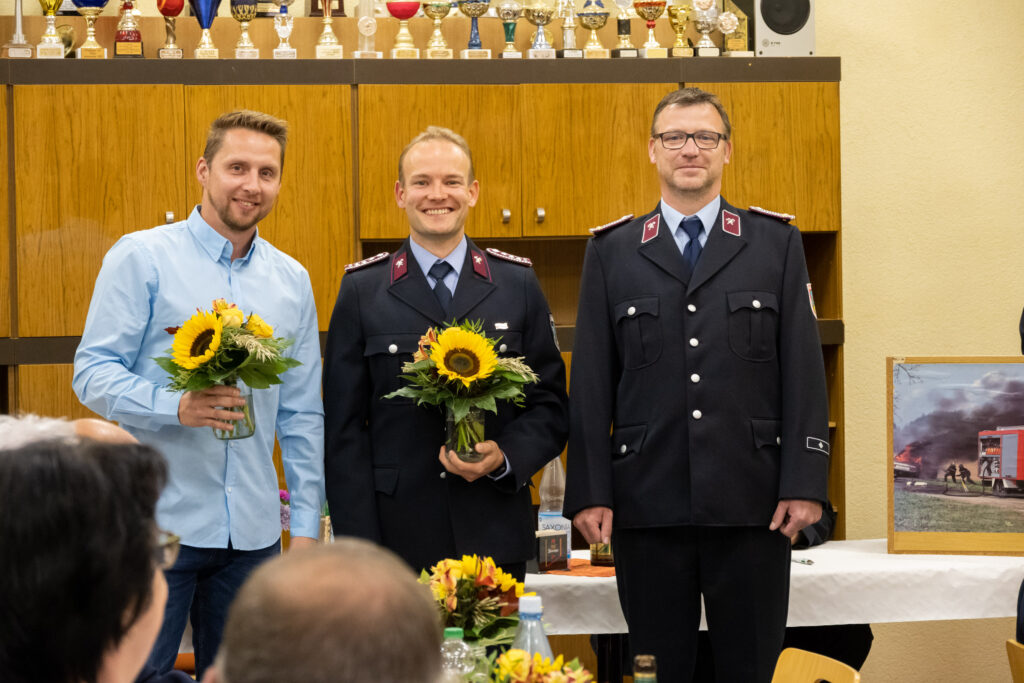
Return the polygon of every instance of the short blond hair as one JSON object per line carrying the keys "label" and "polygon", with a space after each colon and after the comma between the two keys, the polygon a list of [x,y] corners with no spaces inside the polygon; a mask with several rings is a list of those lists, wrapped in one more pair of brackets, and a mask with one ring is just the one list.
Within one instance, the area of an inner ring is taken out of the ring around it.
{"label": "short blond hair", "polygon": [[475,176],[473,158],[469,145],[463,137],[448,128],[437,126],[429,126],[404,147],[398,161],[398,179],[403,186],[405,182],[403,166],[406,155],[416,144],[437,140],[449,142],[463,151],[469,161],[469,176],[466,181],[473,183]]}
{"label": "short blond hair", "polygon": [[222,145],[226,133],[233,129],[244,129],[268,135],[278,142],[281,150],[281,165],[283,170],[288,130],[288,125],[286,121],[265,113],[251,110],[235,110],[222,115],[212,122],[209,129],[203,156],[207,163],[210,164]]}

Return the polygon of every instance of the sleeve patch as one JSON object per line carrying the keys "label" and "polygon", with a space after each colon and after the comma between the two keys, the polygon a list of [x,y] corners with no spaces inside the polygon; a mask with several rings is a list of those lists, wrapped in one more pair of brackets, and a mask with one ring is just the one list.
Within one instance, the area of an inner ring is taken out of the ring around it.
{"label": "sleeve patch", "polygon": [[817,451],[827,456],[830,454],[830,446],[828,441],[808,436],[806,439],[806,446],[807,450]]}
{"label": "sleeve patch", "polygon": [[786,223],[790,223],[796,218],[795,215],[771,211],[758,206],[750,206],[749,209],[751,212],[774,218]]}
{"label": "sleeve patch", "polygon": [[359,261],[346,265],[343,269],[347,272],[351,272],[384,260],[389,256],[389,252],[382,252],[375,255]]}
{"label": "sleeve patch", "polygon": [[513,255],[494,248],[487,248],[485,252],[497,258],[524,266],[532,266],[532,262],[529,258]]}
{"label": "sleeve patch", "polygon": [[616,220],[590,229],[589,231],[595,236],[603,232],[607,231],[625,224],[632,220],[635,214],[628,214]]}

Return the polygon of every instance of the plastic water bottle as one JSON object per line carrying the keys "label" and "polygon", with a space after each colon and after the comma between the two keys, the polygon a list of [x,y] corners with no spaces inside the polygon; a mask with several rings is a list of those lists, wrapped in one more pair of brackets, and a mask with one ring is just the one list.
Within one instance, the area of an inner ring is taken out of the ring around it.
{"label": "plastic water bottle", "polygon": [[454,627],[449,627],[444,629],[444,639],[441,646],[442,674],[442,682],[447,683],[463,683],[467,680],[467,676],[473,671],[475,664],[470,646],[464,642],[464,632],[462,628]]}
{"label": "plastic water bottle", "polygon": [[554,659],[553,654],[542,624],[542,599],[538,596],[524,596],[519,599],[519,620],[518,628],[511,647],[526,651],[531,658],[538,652],[544,658]]}
{"label": "plastic water bottle", "polygon": [[571,549],[571,522],[562,515],[565,485],[565,474],[560,458],[556,457],[544,467],[539,489],[539,499],[538,530],[555,529],[566,534],[566,549]]}

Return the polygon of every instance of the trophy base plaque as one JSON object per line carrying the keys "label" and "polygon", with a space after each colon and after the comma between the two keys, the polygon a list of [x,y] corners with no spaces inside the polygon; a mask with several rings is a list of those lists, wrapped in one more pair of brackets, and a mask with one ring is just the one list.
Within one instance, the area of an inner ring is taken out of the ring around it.
{"label": "trophy base plaque", "polygon": [[380,51],[368,51],[364,50],[362,51],[358,50],[352,52],[352,57],[356,59],[382,59],[384,54]]}
{"label": "trophy base plaque", "polygon": [[557,59],[555,49],[551,48],[538,49],[530,48],[527,52],[527,59]]}
{"label": "trophy base plaque", "polygon": [[460,51],[460,59],[491,59],[491,49],[464,49]]}
{"label": "trophy base plaque", "polygon": [[278,9],[274,2],[261,2],[256,3],[256,17],[273,17],[279,14]]}
{"label": "trophy base plaque", "polygon": [[698,47],[696,51],[697,56],[702,57],[716,57],[720,56],[721,52],[718,47]]}
{"label": "trophy base plaque", "polygon": [[420,50],[417,48],[393,48],[390,52],[391,59],[420,59]]}
{"label": "trophy base plaque", "polygon": [[752,51],[741,50],[743,51],[727,51],[721,55],[727,57],[748,58],[753,58],[756,54]]}
{"label": "trophy base plaque", "polygon": [[82,59],[107,59],[107,52],[106,48],[100,47],[85,47],[83,46],[76,49],[77,58]]}
{"label": "trophy base plaque", "polygon": [[584,56],[582,49],[572,48],[568,48],[564,49],[559,49],[555,51],[558,58],[575,59],[582,59]]}
{"label": "trophy base plaque", "polygon": [[158,59],[183,59],[183,50],[180,48],[162,48],[158,50]]}
{"label": "trophy base plaque", "polygon": [[64,58],[64,49],[62,44],[40,43],[36,49],[36,57],[42,59],[60,59]]}
{"label": "trophy base plaque", "polygon": [[219,59],[219,48],[196,48],[194,52],[194,59]]}
{"label": "trophy base plaque", "polygon": [[[33,54],[33,51],[31,46],[27,44],[19,44],[15,45],[5,45],[3,48],[3,55],[8,58],[32,58]],[[61,51],[61,57],[63,57],[63,50],[61,46],[57,46]]]}
{"label": "trophy base plaque", "polygon": [[259,49],[252,47],[247,47],[245,48],[235,48],[234,55],[235,59],[259,59]]}
{"label": "trophy base plaque", "polygon": [[639,51],[635,48],[614,48],[611,52],[613,58],[635,58],[639,56]]}
{"label": "trophy base plaque", "polygon": [[668,49],[663,47],[658,47],[656,48],[641,48],[638,55],[642,58],[668,58]]}
{"label": "trophy base plaque", "polygon": [[691,47],[673,47],[670,53],[672,57],[694,57],[694,49]]}
{"label": "trophy base plaque", "polygon": [[428,59],[453,59],[453,51],[449,48],[427,48],[425,56]]}
{"label": "trophy base plaque", "polygon": [[343,59],[343,47],[340,45],[316,45],[316,59]]}
{"label": "trophy base plaque", "polygon": [[143,58],[142,42],[129,41],[124,42],[115,42],[114,51],[114,56],[118,58],[130,57],[131,58]]}
{"label": "trophy base plaque", "polygon": [[610,58],[611,54],[611,50],[604,48],[593,48],[584,50],[584,59],[591,59],[595,58],[602,59]]}
{"label": "trophy base plaque", "polygon": [[273,59],[297,59],[297,50],[294,48],[275,48],[273,51]]}
{"label": "trophy base plaque", "polygon": [[523,54],[519,51],[504,51],[499,53],[498,57],[504,59],[523,59]]}

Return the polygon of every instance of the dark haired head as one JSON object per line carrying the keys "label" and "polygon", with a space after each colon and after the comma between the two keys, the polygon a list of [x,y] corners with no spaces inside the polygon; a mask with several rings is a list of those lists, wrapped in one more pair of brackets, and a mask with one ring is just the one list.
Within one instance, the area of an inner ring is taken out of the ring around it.
{"label": "dark haired head", "polygon": [[718,97],[714,94],[695,87],[677,89],[665,95],[656,107],[652,118],[651,133],[652,138],[661,131],[656,130],[658,115],[666,108],[670,106],[686,107],[707,104],[713,106],[719,114],[723,123],[725,140],[731,139],[731,124],[727,112]]}
{"label": "dark haired head", "polygon": [[155,505],[166,478],[166,466],[161,455],[151,447],[85,441],[78,445],[57,441],[43,441],[0,453],[0,651],[0,671],[7,683],[93,683],[106,653],[115,648],[151,600],[155,566],[153,558],[156,539]]}

